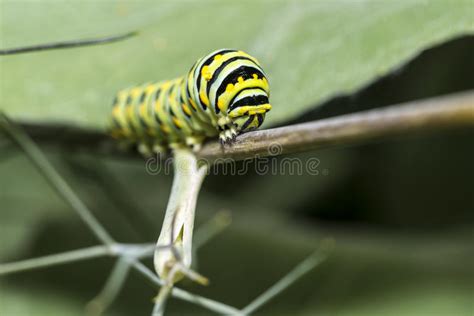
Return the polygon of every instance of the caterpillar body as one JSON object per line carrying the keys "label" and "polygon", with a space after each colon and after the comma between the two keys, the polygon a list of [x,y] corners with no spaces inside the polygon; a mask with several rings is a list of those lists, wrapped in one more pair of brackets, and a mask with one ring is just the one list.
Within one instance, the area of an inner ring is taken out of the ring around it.
{"label": "caterpillar body", "polygon": [[241,51],[228,49],[222,49],[213,52],[197,61],[186,75],[172,80],[150,83],[125,89],[118,92],[114,99],[109,133],[114,137],[135,144],[141,153],[147,155],[153,152],[160,152],[180,146],[189,146],[197,150],[206,138],[218,135],[222,144],[230,143],[241,133],[258,128],[263,122],[266,114],[271,108],[269,101],[269,85],[265,74],[258,61],[253,57]]}

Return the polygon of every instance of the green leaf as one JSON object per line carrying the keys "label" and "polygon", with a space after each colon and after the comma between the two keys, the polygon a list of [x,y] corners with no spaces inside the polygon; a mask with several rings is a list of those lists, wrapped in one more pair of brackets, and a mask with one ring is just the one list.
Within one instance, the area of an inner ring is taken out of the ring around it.
{"label": "green leaf", "polygon": [[17,119],[38,122],[68,122],[86,127],[104,128],[109,114],[111,101],[116,90],[135,84],[182,76],[197,58],[218,48],[231,47],[242,49],[257,57],[268,74],[272,91],[271,102],[274,107],[267,117],[267,127],[296,117],[336,94],[353,91],[400,65],[424,48],[459,35],[474,32],[471,1],[356,1],[249,1],[203,1],[119,2],[13,2],[2,2],[1,47],[6,48],[54,41],[105,36],[139,29],[140,36],[122,42],[101,46],[2,57],[0,61],[2,76],[0,108]]}

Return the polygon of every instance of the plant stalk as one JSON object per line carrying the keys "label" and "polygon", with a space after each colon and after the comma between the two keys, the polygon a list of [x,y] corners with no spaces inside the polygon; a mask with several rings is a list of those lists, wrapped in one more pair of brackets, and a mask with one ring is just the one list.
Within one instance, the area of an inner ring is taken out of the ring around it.
{"label": "plant stalk", "polygon": [[[183,270],[172,268],[179,264],[187,268],[191,267],[192,257],[192,242],[195,212],[198,195],[202,183],[207,173],[207,165],[200,166],[197,158],[189,148],[176,148],[173,153],[174,155],[174,176],[171,194],[169,199],[163,224],[157,243],[157,247],[154,254],[154,264],[157,274],[164,280],[168,280],[172,283],[176,282],[184,276]],[[165,248],[162,246],[169,246],[173,246]],[[175,275],[168,275],[171,273]]]}

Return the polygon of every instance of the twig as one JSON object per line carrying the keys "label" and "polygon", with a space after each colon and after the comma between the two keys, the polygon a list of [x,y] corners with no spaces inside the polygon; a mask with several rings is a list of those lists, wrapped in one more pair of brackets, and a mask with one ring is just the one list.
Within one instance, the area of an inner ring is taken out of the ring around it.
{"label": "twig", "polygon": [[130,267],[130,262],[123,258],[117,259],[117,261],[104,286],[100,293],[86,305],[86,310],[89,315],[99,315],[103,313],[110,305],[114,301],[123,285],[128,274]]}
{"label": "twig", "polygon": [[[4,264],[0,264],[0,275],[4,275],[29,270],[42,268],[104,256],[118,256],[121,263],[119,268],[117,264],[110,276],[103,291],[98,297],[107,298],[101,302],[103,308],[104,301],[113,300],[115,295],[113,292],[118,291],[120,286],[117,287],[127,275],[128,268],[124,267],[134,266],[132,267],[147,277],[155,285],[161,286],[165,283],[137,259],[141,258],[144,254],[151,253],[154,249],[154,244],[115,244],[111,246],[102,245],[51,255]],[[188,292],[178,288],[174,287],[172,293],[174,297],[193,303],[212,310],[226,314],[233,314],[234,308],[226,305]],[[107,287],[112,288],[107,291]]]}
{"label": "twig", "polygon": [[[174,156],[174,175],[171,193],[166,210],[165,216],[157,243],[157,247],[167,245],[175,245],[168,251],[161,251],[157,249],[154,256],[154,260],[155,270],[162,279],[168,279],[168,273],[176,261],[180,261],[184,267],[189,268],[192,261],[192,240],[196,205],[199,192],[202,183],[206,175],[207,170],[206,166],[200,166],[198,161],[193,153],[187,148],[175,148],[173,152]],[[180,275],[179,273],[175,276],[179,279]]]}
{"label": "twig", "polygon": [[4,114],[0,112],[0,125],[24,151],[29,159],[41,174],[49,183],[54,190],[72,207],[91,230],[101,242],[107,245],[111,245],[115,242],[109,234],[94,216],[84,203],[79,198],[65,181],[54,168],[40,149],[32,140],[21,128],[10,121]]}
{"label": "twig", "polygon": [[[204,307],[221,314],[228,315],[241,315],[241,312],[237,309],[233,307],[210,299],[197,295],[190,293],[178,288],[174,287],[171,292],[172,296],[189,302],[197,304]],[[132,264],[133,267],[153,283],[153,284],[161,286],[163,285],[163,281],[142,263],[135,260]]]}
{"label": "twig", "polygon": [[135,31],[124,34],[108,37],[92,39],[75,40],[60,42],[48,43],[30,46],[14,48],[0,50],[0,55],[9,55],[25,53],[39,51],[61,49],[70,48],[103,44],[124,40],[130,37],[135,36],[139,33]]}
{"label": "twig", "polygon": [[[98,315],[104,312],[117,296],[129,271],[130,263],[130,259],[125,258],[144,258],[154,254],[156,246],[151,244],[138,244],[140,245],[126,244],[118,245],[114,248],[117,253],[121,254],[122,258],[118,260],[114,268],[110,274],[106,283],[100,293],[92,300],[87,305],[86,310],[92,315]],[[198,228],[194,240],[194,252],[225,229],[230,223],[230,215],[228,211],[220,211],[208,221]],[[164,302],[156,301],[154,308],[153,313],[157,315],[164,310]],[[169,293],[162,291],[163,299]],[[159,248],[167,249],[170,246],[164,246]]]}
{"label": "twig", "polygon": [[[161,288],[155,301],[155,305],[153,311],[153,315],[162,315],[168,297],[174,284],[185,276],[190,279],[203,285],[208,285],[208,279],[190,269],[193,255],[192,242],[196,204],[200,188],[207,172],[207,165],[201,166],[196,157],[190,149],[185,147],[173,148],[174,166],[174,175],[171,193],[167,206],[164,220],[157,243],[157,247],[154,256],[154,263],[155,269],[160,278],[164,280],[164,284]],[[172,246],[165,250],[159,248],[167,245]]]}
{"label": "twig", "polygon": [[[101,292],[88,304],[87,309],[91,314],[97,315],[104,311],[116,297],[129,271],[130,262],[134,258],[145,258],[153,255],[156,247],[154,243],[149,243],[145,244],[115,244],[110,247],[104,245],[91,247],[62,253],[35,258],[3,264],[0,264],[0,275],[4,275],[17,272],[48,267],[72,262],[85,260],[108,255],[119,256],[118,260]],[[197,230],[196,235],[198,242],[194,244],[196,250],[214,237],[226,227],[228,213],[225,211],[221,211]],[[197,236],[208,236],[202,239]],[[218,231],[216,227],[220,227]]]}
{"label": "twig", "polygon": [[110,248],[104,245],[65,252],[58,254],[51,255],[4,264],[0,264],[0,275],[19,272],[27,270],[36,269],[56,265],[89,259],[102,256],[111,255]]}
{"label": "twig", "polygon": [[246,306],[242,311],[243,315],[248,315],[254,312],[262,306],[268,302],[287,288],[298,279],[305,274],[314,268],[322,262],[327,258],[327,250],[318,249],[303,261],[300,263],[291,271],[276,283]]}
{"label": "twig", "polygon": [[467,126],[474,126],[474,90],[464,93],[413,102],[367,111],[310,122],[244,134],[238,137],[233,145],[224,148],[216,141],[206,144],[198,154],[199,157],[213,163],[218,159],[229,158],[235,160],[276,155],[344,145],[352,145],[389,136],[423,130],[436,129],[444,127]]}
{"label": "twig", "polygon": [[[197,250],[215,237],[230,225],[231,218],[230,214],[227,210],[223,210],[214,215],[212,218],[202,225],[199,226],[193,239],[194,250]],[[135,257],[139,259],[147,258],[154,255],[154,252],[158,249],[169,249],[171,245],[161,245],[157,247],[155,243],[146,243],[144,244],[123,244],[119,252],[125,255]],[[133,255],[126,254],[126,252],[133,252]]]}
{"label": "twig", "polygon": [[152,316],[161,316],[164,314],[165,308],[166,303],[169,296],[174,285],[167,283],[161,287],[157,297],[155,299],[155,303],[152,312]]}

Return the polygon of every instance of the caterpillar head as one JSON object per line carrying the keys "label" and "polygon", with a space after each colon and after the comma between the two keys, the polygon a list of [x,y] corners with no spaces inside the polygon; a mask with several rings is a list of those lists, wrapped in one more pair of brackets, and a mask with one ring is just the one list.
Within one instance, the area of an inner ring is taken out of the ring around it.
{"label": "caterpillar head", "polygon": [[255,88],[251,89],[245,89],[239,92],[229,105],[227,113],[227,116],[222,118],[219,123],[220,129],[220,139],[222,143],[232,142],[236,137],[239,134],[254,130],[260,127],[265,119],[265,115],[271,108],[268,93],[264,90],[260,88]]}

